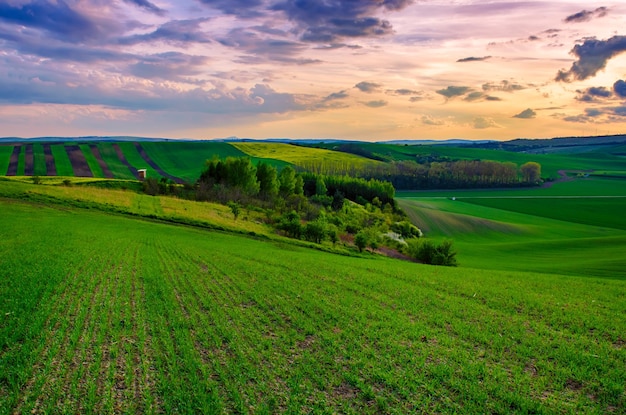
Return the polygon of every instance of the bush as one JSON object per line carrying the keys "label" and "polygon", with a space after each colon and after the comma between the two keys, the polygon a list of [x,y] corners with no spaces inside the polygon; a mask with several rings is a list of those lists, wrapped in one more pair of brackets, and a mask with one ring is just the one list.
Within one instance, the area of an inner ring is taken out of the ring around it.
{"label": "bush", "polygon": [[450,240],[444,240],[438,246],[434,241],[423,239],[408,239],[407,254],[425,264],[451,266],[457,266],[456,253],[453,248],[453,242]]}

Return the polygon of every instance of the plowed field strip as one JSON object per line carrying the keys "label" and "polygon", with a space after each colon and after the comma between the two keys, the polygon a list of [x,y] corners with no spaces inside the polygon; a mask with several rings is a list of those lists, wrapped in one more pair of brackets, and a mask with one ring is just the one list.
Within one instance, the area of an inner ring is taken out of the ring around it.
{"label": "plowed field strip", "polygon": [[101,169],[102,169],[103,175],[106,178],[114,178],[113,174],[104,160],[96,144],[90,144],[89,146]]}
{"label": "plowed field strip", "polygon": [[24,175],[28,176],[32,176],[34,171],[34,158],[33,145],[28,143],[25,147],[24,170]]}
{"label": "plowed field strip", "polygon": [[51,144],[47,143],[43,145],[43,149],[45,158],[46,174],[48,176],[56,176],[57,172],[54,157],[52,153]]}
{"label": "plowed field strip", "polygon": [[66,145],[65,148],[68,156],[72,165],[74,176],[79,177],[93,177],[93,174],[82,151],[78,145]]}
{"label": "plowed field strip", "polygon": [[116,153],[120,161],[129,169],[133,176],[137,179],[139,178],[138,173],[136,168],[129,163],[124,154],[122,150],[119,146],[118,144],[114,143],[112,146]]}
{"label": "plowed field strip", "polygon": [[141,157],[145,160],[147,164],[155,170],[159,174],[163,177],[170,179],[179,184],[184,183],[184,180],[178,177],[172,175],[166,172],[159,167],[149,156],[143,148],[140,143],[135,142],[134,144]]}
{"label": "plowed field strip", "polygon": [[19,156],[21,152],[22,148],[22,146],[14,146],[13,151],[10,158],[9,164],[6,175],[9,176],[13,176],[17,175],[18,166],[19,160]]}

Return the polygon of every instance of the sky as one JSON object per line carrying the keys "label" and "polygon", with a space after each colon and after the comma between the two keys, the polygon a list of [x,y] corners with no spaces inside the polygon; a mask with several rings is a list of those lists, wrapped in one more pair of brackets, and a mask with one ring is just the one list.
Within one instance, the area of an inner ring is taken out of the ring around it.
{"label": "sky", "polygon": [[378,141],[409,139],[484,139],[501,140],[626,133],[626,1],[599,2],[566,0],[546,1],[440,0],[0,0],[0,136],[131,136],[205,139],[231,137],[252,138],[309,138]]}

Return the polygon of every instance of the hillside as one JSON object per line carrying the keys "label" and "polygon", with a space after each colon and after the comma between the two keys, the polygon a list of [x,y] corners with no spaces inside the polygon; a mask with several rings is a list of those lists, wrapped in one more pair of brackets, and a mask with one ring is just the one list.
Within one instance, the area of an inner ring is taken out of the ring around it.
{"label": "hillside", "polygon": [[2,199],[0,235],[3,253],[0,280],[0,413],[98,412],[153,413],[407,413],[411,412],[448,413],[622,413],[626,408],[625,302],[622,281],[552,275],[432,267],[377,257],[369,259],[340,256],[294,246],[206,230],[169,225],[70,207]]}

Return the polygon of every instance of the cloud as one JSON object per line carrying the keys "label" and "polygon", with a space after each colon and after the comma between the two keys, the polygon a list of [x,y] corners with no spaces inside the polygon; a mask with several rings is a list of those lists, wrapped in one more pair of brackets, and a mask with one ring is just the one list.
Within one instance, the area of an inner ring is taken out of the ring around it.
{"label": "cloud", "polygon": [[325,96],[324,101],[338,100],[347,98],[350,95],[344,90],[334,93],[332,93],[326,97]]}
{"label": "cloud", "polygon": [[252,18],[259,17],[264,15],[262,8],[264,4],[263,0],[200,0],[200,2],[206,5],[219,10],[225,14],[234,15],[240,18]]}
{"label": "cloud", "polygon": [[415,95],[419,95],[423,94],[423,91],[417,91],[403,88],[403,89],[390,90],[386,91],[387,94],[392,95],[402,96]]}
{"label": "cloud", "polygon": [[271,6],[271,10],[283,12],[290,21],[294,22],[300,34],[300,39],[307,42],[325,43],[334,42],[345,38],[374,37],[390,34],[393,30],[391,23],[375,16],[380,9],[392,11],[398,11],[403,9],[414,2],[413,0],[395,0],[361,1],[356,0],[323,2],[315,0],[283,0]]}
{"label": "cloud", "polygon": [[124,0],[126,3],[133,4],[148,11],[157,15],[161,16],[165,15],[166,11],[160,8],[149,1],[147,0]]}
{"label": "cloud", "polygon": [[211,43],[212,41],[208,35],[200,30],[200,25],[208,21],[208,18],[197,18],[199,19],[181,20],[176,20],[170,21],[162,25],[151,33],[133,35],[119,39],[119,44],[132,45],[145,42],[152,42],[161,41],[180,46],[184,46],[189,43]]}
{"label": "cloud", "polygon": [[626,36],[621,36],[617,35],[605,40],[598,40],[594,38],[586,39],[582,45],[575,45],[570,53],[578,57],[577,61],[573,63],[569,71],[560,70],[555,79],[556,81],[571,82],[577,80],[584,80],[594,75],[600,70],[604,69],[609,59],[625,51],[626,51]]}
{"label": "cloud", "polygon": [[455,62],[469,62],[484,61],[489,59],[493,56],[485,56],[481,57],[468,57],[459,59]]}
{"label": "cloud", "polygon": [[513,116],[514,118],[527,119],[531,119],[536,117],[536,112],[530,108],[527,109]]}
{"label": "cloud", "polygon": [[441,126],[446,124],[446,122],[442,119],[436,118],[430,115],[422,115],[421,119],[420,120],[423,125],[436,126]]}
{"label": "cloud", "polygon": [[49,33],[54,38],[74,41],[83,41],[97,38],[103,34],[100,26],[88,16],[73,9],[63,0],[54,1],[56,2],[40,0],[18,6],[13,6],[8,2],[0,2],[0,20],[10,23],[43,30]]}
{"label": "cloud", "polygon": [[512,92],[526,89],[527,87],[517,83],[508,81],[503,79],[500,83],[486,83],[481,86],[484,91],[495,91]]}
{"label": "cloud", "polygon": [[613,91],[614,91],[616,95],[622,98],[626,98],[626,82],[623,80],[619,80],[614,83],[613,87]]}
{"label": "cloud", "polygon": [[607,7],[599,7],[592,11],[583,10],[579,12],[569,16],[564,19],[564,22],[569,23],[577,23],[590,21],[593,18],[598,18],[606,16],[608,12]]}
{"label": "cloud", "polygon": [[496,123],[493,119],[486,117],[478,117],[473,120],[473,127],[476,129],[500,128],[502,127]]}
{"label": "cloud", "polygon": [[363,102],[363,104],[369,107],[374,108],[378,108],[386,106],[388,103],[387,101],[383,100],[372,100],[374,101]]}
{"label": "cloud", "polygon": [[355,85],[354,87],[365,93],[371,93],[379,91],[382,85],[381,84],[370,82],[364,81]]}
{"label": "cloud", "polygon": [[465,101],[469,101],[469,102],[481,100],[485,98],[486,97],[484,93],[477,91],[476,91],[468,94],[467,95],[464,99]]}
{"label": "cloud", "polygon": [[613,91],[605,87],[590,87],[585,90],[578,90],[579,95],[576,99],[583,102],[596,102],[596,101],[612,97]]}
{"label": "cloud", "polygon": [[435,91],[439,94],[449,99],[455,97],[462,96],[471,91],[471,87],[461,86],[448,86],[447,88]]}
{"label": "cloud", "polygon": [[129,66],[130,73],[135,76],[148,79],[175,80],[183,83],[185,76],[201,74],[204,66],[208,63],[209,59],[204,56],[199,56],[189,55],[177,52],[167,52],[156,54],[142,57],[139,62]]}

